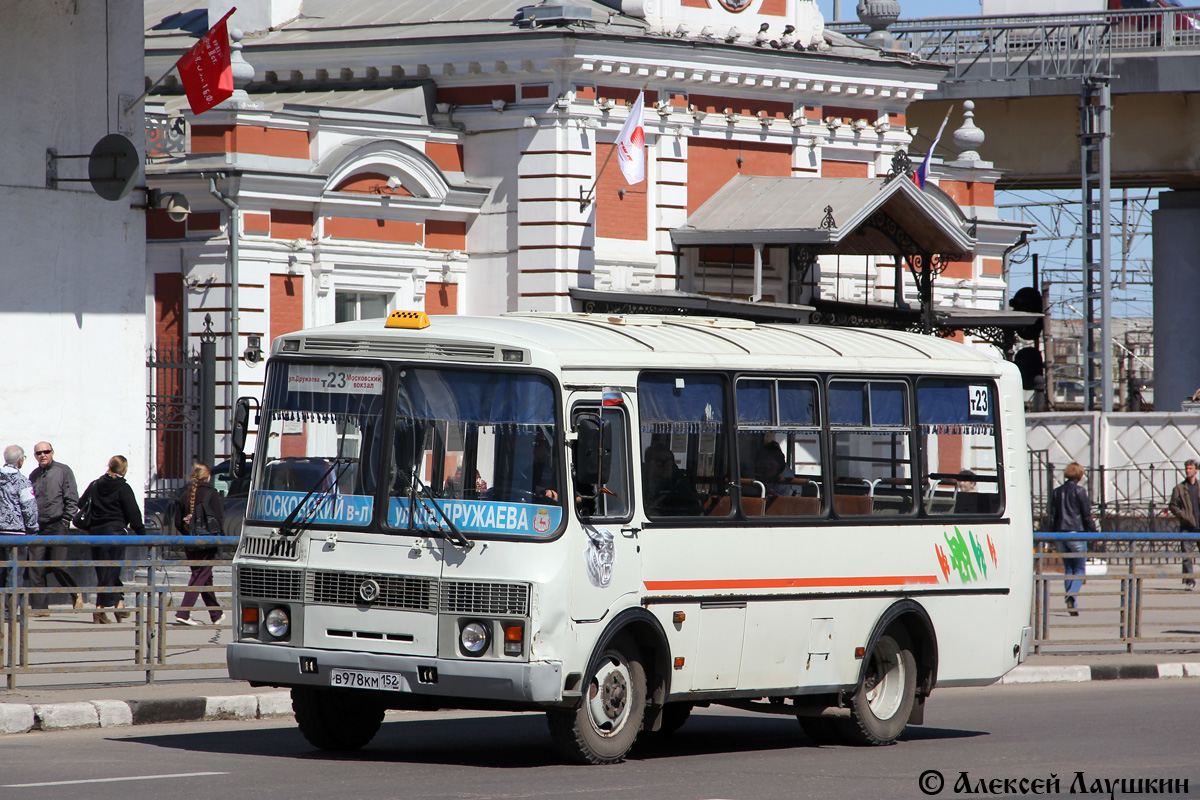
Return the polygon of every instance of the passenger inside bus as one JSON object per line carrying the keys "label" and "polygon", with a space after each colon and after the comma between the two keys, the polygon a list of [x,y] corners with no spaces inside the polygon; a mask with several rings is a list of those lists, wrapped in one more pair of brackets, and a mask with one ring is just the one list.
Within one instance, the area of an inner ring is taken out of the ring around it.
{"label": "passenger inside bus", "polygon": [[532,493],[535,499],[544,497],[552,501],[557,501],[559,497],[557,487],[557,471],[554,467],[551,451],[548,441],[540,429],[534,437],[533,446],[532,479]]}
{"label": "passenger inside bus", "polygon": [[702,514],[702,506],[699,494],[686,474],[676,466],[674,453],[664,444],[655,440],[644,451],[643,468],[646,510],[651,516],[696,516]]}
{"label": "passenger inside bus", "polygon": [[778,441],[769,441],[761,446],[755,455],[755,480],[762,483],[766,488],[767,496],[802,496],[802,484],[787,466],[787,460]]}

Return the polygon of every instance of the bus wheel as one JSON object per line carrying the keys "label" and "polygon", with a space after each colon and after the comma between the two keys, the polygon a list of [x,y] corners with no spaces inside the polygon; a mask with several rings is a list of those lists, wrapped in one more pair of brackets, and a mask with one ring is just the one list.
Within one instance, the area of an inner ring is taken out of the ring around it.
{"label": "bus wheel", "polygon": [[894,743],[905,729],[915,700],[916,664],[909,638],[902,629],[893,628],[879,637],[870,655],[860,683],[851,701],[849,720],[839,720],[839,729],[849,742],[864,745],[888,745]]}
{"label": "bus wheel", "polygon": [[595,663],[581,703],[573,709],[551,709],[546,716],[555,747],[570,761],[591,764],[611,764],[620,762],[632,747],[639,733],[645,712],[646,679],[639,653],[634,643],[618,638],[610,644]]}
{"label": "bus wheel", "polygon": [[368,693],[341,692],[303,687],[296,687],[291,690],[292,706],[299,729],[308,742],[319,749],[335,751],[350,751],[359,749],[371,741],[381,725],[385,708]]}

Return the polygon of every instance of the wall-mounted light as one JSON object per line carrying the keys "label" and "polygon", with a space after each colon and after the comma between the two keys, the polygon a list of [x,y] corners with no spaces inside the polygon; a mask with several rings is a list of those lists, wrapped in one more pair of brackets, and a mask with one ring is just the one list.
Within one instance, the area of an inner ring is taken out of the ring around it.
{"label": "wall-mounted light", "polygon": [[627,190],[623,187],[618,189],[618,195],[620,199],[624,199]]}
{"label": "wall-mounted light", "polygon": [[499,112],[503,112],[506,106],[506,102],[502,99],[493,99],[491,103],[493,110]]}

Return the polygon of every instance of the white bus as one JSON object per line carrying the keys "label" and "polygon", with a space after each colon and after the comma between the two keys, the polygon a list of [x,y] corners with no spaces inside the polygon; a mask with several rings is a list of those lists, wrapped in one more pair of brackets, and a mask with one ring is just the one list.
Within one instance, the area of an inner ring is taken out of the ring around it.
{"label": "white bus", "polygon": [[[478,318],[395,312],[388,319],[347,323],[288,334],[275,340],[257,425],[245,527],[235,560],[236,640],[227,648],[230,677],[291,690],[297,725],[311,744],[323,749],[355,750],[373,739],[388,708],[545,710],[554,744],[570,760],[594,764],[620,761],[642,732],[671,732],[697,707],[713,704],[792,715],[814,740],[886,745],[917,723],[935,686],[989,685],[1024,660],[1030,641],[1032,531],[1021,383],[1013,365],[952,341],[903,333],[681,317],[523,314]],[[243,448],[251,405],[241,400],[235,416],[234,449]]]}

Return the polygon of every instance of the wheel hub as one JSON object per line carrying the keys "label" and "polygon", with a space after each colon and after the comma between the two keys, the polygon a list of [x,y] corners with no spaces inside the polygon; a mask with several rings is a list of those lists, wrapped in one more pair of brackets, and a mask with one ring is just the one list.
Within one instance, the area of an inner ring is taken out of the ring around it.
{"label": "wheel hub", "polygon": [[618,672],[611,672],[605,679],[601,689],[603,709],[605,716],[612,720],[617,719],[623,712],[627,701],[628,688],[623,676]]}

